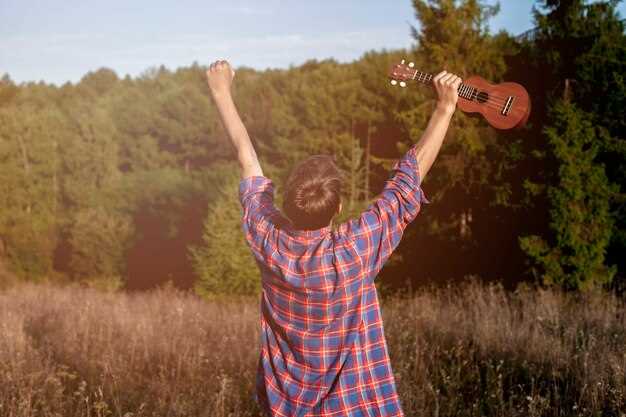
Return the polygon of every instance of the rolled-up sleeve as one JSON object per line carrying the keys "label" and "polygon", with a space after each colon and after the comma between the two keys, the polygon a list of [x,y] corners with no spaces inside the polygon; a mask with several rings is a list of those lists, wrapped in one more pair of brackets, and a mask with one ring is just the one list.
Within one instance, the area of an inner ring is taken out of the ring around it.
{"label": "rolled-up sleeve", "polygon": [[241,180],[239,184],[239,199],[243,209],[242,222],[243,230],[247,241],[255,257],[260,261],[265,261],[271,256],[273,249],[271,245],[270,236],[274,228],[274,217],[280,213],[274,204],[274,184],[269,178],[262,176],[250,176]]}
{"label": "rolled-up sleeve", "polygon": [[416,145],[413,145],[405,155],[394,164],[390,177],[386,182],[382,192],[350,226],[349,231],[355,238],[357,248],[372,277],[376,276],[399,243],[408,224],[414,220],[421,208],[421,203],[429,203],[421,187],[421,180],[416,155]]}

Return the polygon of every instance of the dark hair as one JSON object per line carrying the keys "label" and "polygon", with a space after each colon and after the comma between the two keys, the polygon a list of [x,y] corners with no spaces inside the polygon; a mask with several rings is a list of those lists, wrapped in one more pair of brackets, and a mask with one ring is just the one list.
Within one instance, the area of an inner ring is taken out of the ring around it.
{"label": "dark hair", "polygon": [[313,230],[328,226],[338,210],[341,198],[341,189],[343,181],[343,174],[336,164],[333,155],[314,155],[300,162],[293,168],[286,181],[283,198],[283,210],[296,229]]}

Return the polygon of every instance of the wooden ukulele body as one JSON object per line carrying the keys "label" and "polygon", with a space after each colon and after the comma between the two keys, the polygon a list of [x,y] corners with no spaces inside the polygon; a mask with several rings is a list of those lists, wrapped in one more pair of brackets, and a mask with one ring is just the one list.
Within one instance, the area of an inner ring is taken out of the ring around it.
{"label": "wooden ukulele body", "polygon": [[[479,113],[486,119],[491,126],[498,129],[505,129],[518,128],[524,126],[529,116],[531,109],[531,100],[525,88],[519,84],[514,82],[506,82],[498,84],[492,84],[481,77],[477,76],[472,76],[463,80],[463,84],[474,87],[481,92],[476,97],[471,100],[460,96],[457,103],[457,107],[464,112],[469,113]],[[505,114],[504,110],[508,100],[511,100],[510,110]]]}

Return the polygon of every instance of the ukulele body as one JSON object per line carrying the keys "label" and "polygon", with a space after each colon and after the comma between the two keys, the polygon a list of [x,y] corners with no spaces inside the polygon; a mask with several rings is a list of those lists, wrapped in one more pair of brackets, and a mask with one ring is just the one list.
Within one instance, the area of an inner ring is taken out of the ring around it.
{"label": "ukulele body", "polygon": [[478,89],[477,93],[471,95],[471,99],[464,97],[461,93],[457,103],[458,108],[464,112],[469,113],[480,113],[488,122],[493,127],[499,129],[504,129],[519,128],[525,125],[530,113],[531,107],[531,100],[525,88],[519,84],[514,82],[506,82],[498,84],[492,84],[479,76],[472,76],[463,80],[463,84]]}

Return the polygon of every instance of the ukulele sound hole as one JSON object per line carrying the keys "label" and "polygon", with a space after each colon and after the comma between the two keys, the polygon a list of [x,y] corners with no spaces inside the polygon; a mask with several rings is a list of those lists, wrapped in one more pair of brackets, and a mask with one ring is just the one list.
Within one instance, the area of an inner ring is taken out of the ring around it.
{"label": "ukulele sound hole", "polygon": [[488,100],[489,96],[488,92],[482,91],[478,93],[476,99],[479,103],[484,103]]}

